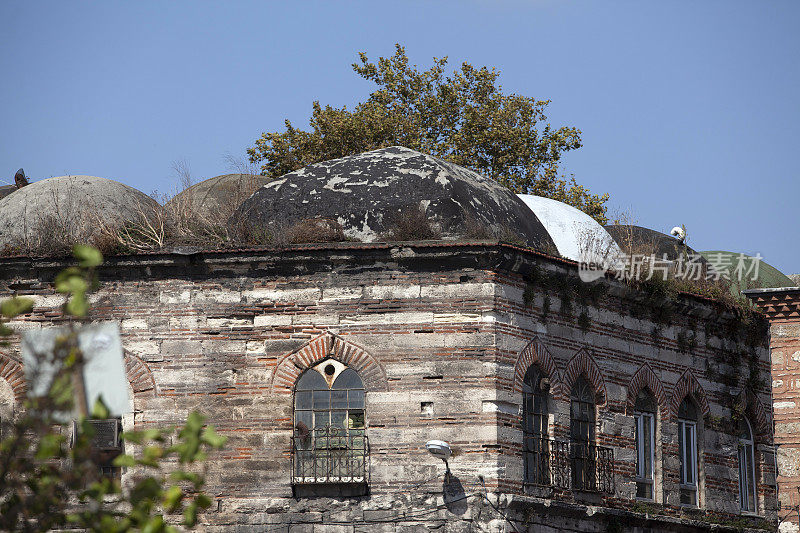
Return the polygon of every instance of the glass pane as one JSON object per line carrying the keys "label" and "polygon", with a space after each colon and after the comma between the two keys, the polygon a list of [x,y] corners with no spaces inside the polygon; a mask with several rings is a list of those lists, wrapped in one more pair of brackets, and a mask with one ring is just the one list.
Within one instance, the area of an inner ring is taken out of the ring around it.
{"label": "glass pane", "polygon": [[313,409],[330,409],[330,391],[326,390],[313,390]]}
{"label": "glass pane", "polygon": [[642,436],[640,428],[642,424],[641,419],[641,415],[634,415],[634,421],[635,437],[636,449],[635,464],[637,477],[643,477],[642,452]]}
{"label": "glass pane", "polygon": [[332,404],[332,408],[337,409],[346,409],[348,406],[348,401],[347,397],[349,392],[345,390],[333,390],[331,393]]}
{"label": "glass pane", "polygon": [[299,391],[295,393],[295,409],[311,409],[311,391]]}
{"label": "glass pane", "polygon": [[684,441],[686,445],[686,484],[695,484],[694,443],[694,427],[689,424],[685,424],[685,434]]}
{"label": "glass pane", "polygon": [[347,426],[346,421],[347,417],[346,415],[346,411],[331,411],[331,426],[337,428],[346,428]]}
{"label": "glass pane", "polygon": [[349,398],[348,407],[351,409],[364,409],[364,397],[365,395],[363,390],[349,390],[348,393]]}
{"label": "glass pane", "polygon": [[653,499],[653,489],[652,484],[644,482],[636,482],[636,497],[646,499]]}
{"label": "glass pane", "polygon": [[314,429],[324,428],[330,425],[330,411],[314,411]]}
{"label": "glass pane", "polygon": [[[302,431],[304,432],[313,428],[313,417],[311,411],[295,411],[295,426],[298,431]],[[301,423],[303,426],[298,427]]]}
{"label": "glass pane", "polygon": [[739,438],[743,440],[752,441],[752,436],[749,423],[746,419],[742,418],[739,422]]}
{"label": "glass pane", "polygon": [[652,425],[653,417],[645,415],[642,417],[643,427],[643,450],[644,468],[642,474],[645,479],[652,479],[653,475],[653,467],[652,463],[653,453],[653,429]]}
{"label": "glass pane", "polygon": [[332,388],[337,389],[363,389],[363,384],[357,372],[348,368],[339,375],[334,383]]}
{"label": "glass pane", "polygon": [[327,383],[320,373],[315,370],[306,370],[297,382],[295,390],[306,390],[321,389],[326,390],[329,388]]}
{"label": "glass pane", "polygon": [[680,483],[685,485],[686,481],[686,472],[687,468],[686,447],[684,441],[684,432],[685,424],[681,421],[679,421],[678,429],[679,445],[680,471]]}

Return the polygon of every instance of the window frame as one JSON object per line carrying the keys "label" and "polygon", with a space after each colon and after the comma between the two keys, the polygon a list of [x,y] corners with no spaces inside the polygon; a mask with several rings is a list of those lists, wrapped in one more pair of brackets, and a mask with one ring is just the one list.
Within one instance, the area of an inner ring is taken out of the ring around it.
{"label": "window frame", "polygon": [[[747,418],[743,417],[741,421],[745,423],[749,434],[749,438],[743,438],[739,433],[737,450],[739,478],[739,505],[741,513],[751,513],[756,514],[758,511],[758,496],[755,463],[755,440],[752,426]],[[743,505],[745,500],[752,496],[752,508],[748,506]],[[748,486],[752,483],[752,493],[748,494]],[[744,452],[745,457],[744,466],[742,463],[742,456]]]}
{"label": "window frame", "polygon": [[[634,411],[635,430],[636,466],[635,481],[637,485],[636,490],[636,499],[651,501],[655,501],[655,467],[656,463],[655,436],[655,428],[656,418],[654,413],[643,411]],[[639,484],[644,484],[649,486],[650,496],[638,496]],[[645,419],[649,419],[649,432],[645,436]],[[645,443],[645,439],[649,441],[649,454],[647,454]],[[649,458],[649,476],[645,470]]]}
{"label": "window frame", "polygon": [[549,465],[550,461],[549,432],[549,414],[548,405],[550,396],[548,385],[547,390],[543,389],[543,380],[548,379],[540,367],[534,364],[529,367],[523,380],[522,428],[523,440],[522,444],[523,460],[523,485],[550,485]]}
{"label": "window frame", "polygon": [[[697,442],[697,420],[682,419],[678,419],[680,472],[679,483],[681,491],[691,491],[693,502],[688,503],[678,502],[683,506],[699,507],[699,503],[698,499],[699,485],[698,481],[699,473]],[[691,441],[691,445],[687,447],[686,438],[686,429],[690,429]],[[686,481],[691,471],[692,477],[691,483]]]}
{"label": "window frame", "polygon": [[[293,424],[291,485],[367,485],[369,481],[369,445],[367,435],[366,388],[358,371],[333,359],[327,359],[310,368],[298,377],[293,390],[292,401],[292,418]],[[358,379],[358,387],[336,387],[338,380],[347,372],[352,372]],[[299,388],[303,379],[310,371],[320,375],[313,378],[317,382],[305,388]],[[344,392],[344,406],[335,407],[335,394]],[[360,398],[360,406],[351,406],[351,395],[355,391]],[[317,367],[323,368],[334,365],[334,371],[329,375],[319,371]],[[299,406],[301,394],[306,395],[307,406]],[[301,436],[298,426],[302,423],[309,432]],[[318,406],[318,396],[326,396],[321,403],[328,405]],[[322,418],[323,425],[318,423],[318,414]],[[298,417],[298,413],[307,413],[307,416]],[[352,423],[360,417],[358,425]]]}
{"label": "window frame", "polygon": [[[572,486],[575,491],[592,491],[596,489],[598,475],[596,470],[597,462],[595,455],[597,451],[596,442],[596,431],[597,417],[595,392],[591,382],[582,374],[574,383],[570,392],[570,420],[569,433],[570,463],[572,471]],[[581,416],[575,416],[576,412],[580,415],[586,414],[587,420],[583,420]]]}

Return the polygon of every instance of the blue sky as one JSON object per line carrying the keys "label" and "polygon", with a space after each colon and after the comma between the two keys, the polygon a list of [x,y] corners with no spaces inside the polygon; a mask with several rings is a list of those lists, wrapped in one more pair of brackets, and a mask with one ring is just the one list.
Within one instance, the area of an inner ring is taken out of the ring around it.
{"label": "blue sky", "polygon": [[505,90],[552,101],[548,117],[554,125],[572,125],[582,130],[584,147],[565,156],[564,168],[594,192],[609,192],[611,213],[627,213],[636,223],[662,231],[685,223],[692,247],[759,254],[786,274],[800,272],[800,182],[796,155],[800,133],[800,35],[797,31],[800,2],[680,1],[498,1],[448,2],[2,2],[0,44],[0,181],[11,181],[18,166],[34,179],[67,174],[90,174],[118,180],[147,192],[175,189],[174,161],[185,160],[197,181],[231,171],[226,154],[241,158],[261,132],[281,129],[285,118],[305,126],[313,99],[334,105],[351,105],[364,99],[373,88],[349,69],[361,50],[373,58],[391,54],[396,41],[405,45],[412,62],[427,68],[433,56],[449,56],[453,67],[464,61],[498,67]]}

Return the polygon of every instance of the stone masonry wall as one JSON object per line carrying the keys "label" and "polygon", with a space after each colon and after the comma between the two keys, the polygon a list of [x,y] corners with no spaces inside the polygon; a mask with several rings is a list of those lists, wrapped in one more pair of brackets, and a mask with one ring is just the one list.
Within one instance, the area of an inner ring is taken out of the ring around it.
{"label": "stone masonry wall", "polygon": [[[712,355],[726,340],[703,329],[719,313],[712,304],[687,299],[686,314],[667,327],[628,314],[629,297],[617,282],[601,300],[585,307],[591,323],[578,326],[575,316],[560,310],[555,288],[541,287],[526,295],[530,270],[542,266],[559,275],[575,276],[574,266],[501,245],[402,245],[306,246],[283,251],[251,251],[110,258],[101,272],[101,289],[91,297],[92,319],[119,321],[133,396],[132,414],[123,423],[137,428],[180,423],[192,409],[200,409],[229,441],[225,450],[209,458],[207,491],[217,502],[202,518],[208,530],[313,531],[469,531],[603,531],[615,523],[650,531],[705,531],[713,521],[738,520],[736,439],[725,431],[729,398],[741,392],[743,378],[723,386],[719,372],[744,376],[746,369],[724,370]],[[371,463],[368,496],[296,498],[290,482],[293,380],[307,368],[331,355],[360,372],[366,387],[366,421]],[[553,385],[550,406],[552,435],[565,437],[569,422],[569,386],[581,373],[587,376],[599,393],[597,443],[614,448],[617,461],[615,495],[527,494],[523,491],[520,424],[521,377],[532,362],[550,372]],[[659,400],[657,478],[660,488],[652,505],[634,502],[632,399],[640,386],[651,387]],[[33,311],[10,325],[20,330],[58,323],[61,299],[48,284],[62,264],[35,262],[22,258],[0,264],[0,295],[28,294],[37,301]],[[703,410],[700,510],[681,510],[676,501],[677,451],[674,420],[678,402],[690,392]],[[759,514],[771,521],[776,511],[768,390],[758,390],[743,400],[753,421],[759,420],[758,470]],[[16,347],[0,354],[0,372],[19,402],[24,391]],[[425,452],[424,443],[431,439],[447,440],[455,451],[446,477],[443,463]],[[676,339],[693,324],[697,336],[688,353]],[[760,370],[769,372],[766,349],[759,348]],[[552,294],[552,309],[546,312],[545,298]]]}
{"label": "stone masonry wall", "polygon": [[778,290],[753,291],[749,295],[765,313],[770,321],[770,344],[772,368],[772,389],[775,418],[775,442],[777,453],[779,497],[781,504],[781,531],[800,531],[798,527],[798,507],[800,503],[800,289],[776,289]]}

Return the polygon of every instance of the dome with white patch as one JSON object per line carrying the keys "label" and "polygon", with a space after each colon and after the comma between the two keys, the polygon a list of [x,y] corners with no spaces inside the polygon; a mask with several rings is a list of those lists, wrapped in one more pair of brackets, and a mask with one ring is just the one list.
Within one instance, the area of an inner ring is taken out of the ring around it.
{"label": "dome with white patch", "polygon": [[394,224],[409,209],[424,211],[426,218],[438,229],[442,239],[474,239],[513,234],[513,239],[540,250],[550,250],[554,246],[548,233],[539,221],[516,195],[496,182],[458,165],[407,148],[395,146],[311,165],[287,174],[264,185],[241,205],[230,221],[231,225],[270,229],[293,224],[310,219],[329,219],[339,223],[347,237],[366,242],[388,240]]}
{"label": "dome with white patch", "polygon": [[544,226],[561,256],[574,261],[599,264],[607,263],[620,256],[622,252],[609,233],[595,220],[587,214],[572,206],[549,198],[525,194],[516,195],[521,199]]}

